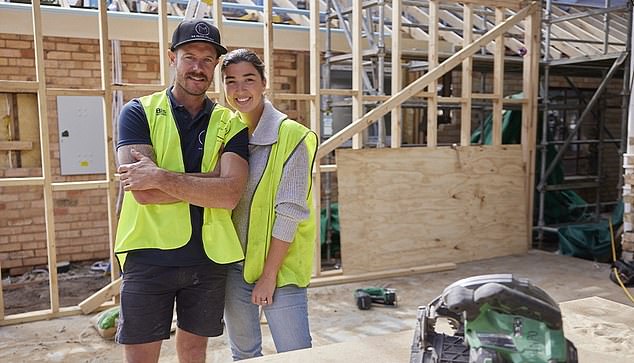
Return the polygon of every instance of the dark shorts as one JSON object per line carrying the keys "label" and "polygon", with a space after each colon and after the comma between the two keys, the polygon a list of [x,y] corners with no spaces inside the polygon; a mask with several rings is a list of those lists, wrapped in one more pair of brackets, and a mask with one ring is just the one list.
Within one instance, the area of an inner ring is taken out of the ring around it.
{"label": "dark shorts", "polygon": [[215,337],[223,334],[223,318],[227,265],[209,264],[184,267],[170,267],[141,264],[127,260],[121,288],[121,306],[116,341],[122,344],[137,344],[169,339],[174,307],[176,302],[177,326],[181,329],[200,336]]}

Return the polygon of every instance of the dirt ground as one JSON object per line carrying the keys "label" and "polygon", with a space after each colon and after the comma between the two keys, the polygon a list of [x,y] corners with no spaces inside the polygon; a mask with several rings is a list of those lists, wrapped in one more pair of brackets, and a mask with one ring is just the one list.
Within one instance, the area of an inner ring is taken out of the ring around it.
{"label": "dirt ground", "polygon": [[[5,310],[5,315],[48,309],[50,308],[50,294],[48,280],[48,272],[44,269],[34,269],[33,271],[19,276],[11,277],[6,277],[2,280]],[[95,271],[91,269],[93,262],[70,264],[68,272],[58,272],[59,303],[61,307],[75,306],[110,282],[110,274],[103,271]]]}
{"label": "dirt ground", "polygon": [[[527,278],[544,290],[559,303],[588,297],[596,296],[630,306],[634,306],[620,287],[608,280],[610,265],[538,251],[532,251],[526,255],[502,257],[488,260],[459,264],[453,270],[356,283],[309,288],[309,316],[314,346],[321,348],[327,345],[398,333],[407,338],[395,349],[407,356],[410,348],[412,331],[416,323],[416,311],[418,306],[427,304],[452,282],[470,276],[492,273],[512,273],[519,277]],[[113,342],[101,338],[90,323],[91,316],[73,316],[46,321],[0,327],[0,362],[122,362],[122,348]],[[615,317],[613,321],[565,325],[592,340],[602,339],[611,342],[619,342],[617,355],[609,363],[634,362],[634,326],[623,324]],[[353,296],[355,288],[369,286],[395,287],[399,304],[395,307],[373,306],[371,310],[362,311],[357,309]],[[231,358],[225,336],[210,339],[207,362],[230,362]],[[177,362],[173,338],[164,342],[160,362]],[[274,353],[274,346],[265,324],[263,324],[263,350],[266,355]],[[602,344],[591,347],[595,352],[604,349],[614,350],[615,345]],[[581,360],[581,363],[606,363],[592,360]],[[346,356],[342,356],[340,362],[347,362]],[[630,294],[634,294],[634,289],[629,288]],[[310,361],[319,362],[318,357]],[[5,289],[5,299],[9,290]]]}

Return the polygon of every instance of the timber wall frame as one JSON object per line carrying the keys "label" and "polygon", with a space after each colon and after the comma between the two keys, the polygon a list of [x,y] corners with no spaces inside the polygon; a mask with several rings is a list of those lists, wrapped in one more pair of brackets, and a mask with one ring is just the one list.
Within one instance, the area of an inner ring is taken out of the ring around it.
{"label": "timber wall frame", "polygon": [[[441,4],[458,4],[452,1],[430,0],[428,55],[429,69],[423,76],[402,88],[398,81],[402,78],[400,67],[393,68],[393,86],[392,95],[380,98],[381,103],[368,113],[363,113],[364,96],[361,81],[363,69],[361,1],[354,1],[351,9],[353,16],[352,34],[355,46],[352,53],[353,73],[353,86],[351,90],[321,89],[320,67],[322,56],[322,35],[320,29],[320,12],[317,6],[311,7],[309,16],[310,94],[274,94],[274,100],[289,99],[310,103],[310,127],[318,132],[321,128],[321,96],[331,94],[352,95],[354,112],[352,123],[320,145],[315,165],[314,184],[320,186],[321,172],[333,172],[337,167],[330,165],[321,165],[321,158],[352,138],[354,147],[360,147],[358,134],[385,115],[392,112],[392,148],[400,148],[400,121],[399,106],[411,97],[426,97],[429,105],[428,147],[436,147],[436,107],[443,102],[457,103],[463,107],[460,147],[470,147],[469,136],[471,132],[469,113],[471,98],[490,99],[497,111],[493,116],[494,146],[501,145],[502,110],[505,104],[521,105],[523,118],[521,154],[525,169],[525,197],[527,210],[532,210],[535,143],[535,123],[537,112],[537,96],[540,49],[541,2],[479,0],[463,0],[465,21],[464,42],[461,49],[441,62],[439,56],[440,31],[438,27],[438,18]],[[169,34],[166,3],[161,0],[157,22],[161,55],[161,85],[113,85],[108,58],[109,46],[109,19],[105,0],[99,0],[99,38],[102,72],[100,89],[52,89],[46,88],[43,49],[42,13],[39,0],[34,0],[31,7],[37,80],[33,82],[11,81],[0,81],[0,92],[37,93],[38,103],[42,166],[42,178],[0,178],[0,186],[42,186],[44,193],[46,228],[49,266],[56,266],[55,220],[52,206],[54,190],[71,190],[104,189],[108,194],[110,242],[112,248],[116,228],[115,203],[117,180],[114,167],[112,117],[112,92],[118,90],[153,91],[167,87],[168,74],[166,52]],[[105,179],[87,182],[51,183],[50,153],[48,146],[48,120],[46,99],[50,95],[103,95],[104,110],[105,150],[107,163]],[[496,86],[492,94],[473,94],[467,77],[460,97],[441,99],[433,90],[439,78],[456,68],[461,68],[464,74],[470,75],[473,57],[483,47],[489,47],[493,42]],[[5,316],[0,310],[0,325],[5,325],[89,312],[112,304],[112,297],[118,293],[118,271],[112,270],[112,283],[76,307],[60,307],[56,268],[50,269],[50,309],[41,311]],[[527,50],[523,60],[523,98],[510,100],[503,95],[505,34],[520,23],[524,23],[524,37],[521,41]],[[315,244],[316,253],[314,286],[330,283],[354,281],[365,278],[375,278],[453,268],[453,264],[443,264],[354,276],[325,276],[321,274],[319,236]],[[267,75],[275,67],[272,56],[276,39],[271,14],[273,0],[264,0],[263,43]],[[474,8],[482,6],[493,8],[496,15],[495,27],[475,37],[470,27]],[[401,64],[401,31],[394,33],[391,45],[392,63]],[[221,3],[215,1],[212,10],[214,19],[221,19]],[[392,10],[395,18],[400,18],[401,2],[394,0]],[[215,91],[208,93],[212,97],[222,97],[217,81]],[[315,190],[315,207],[320,209],[319,189]],[[531,213],[527,213],[526,226],[532,226]],[[214,21],[222,31],[223,21]],[[111,261],[115,260],[111,251]]]}

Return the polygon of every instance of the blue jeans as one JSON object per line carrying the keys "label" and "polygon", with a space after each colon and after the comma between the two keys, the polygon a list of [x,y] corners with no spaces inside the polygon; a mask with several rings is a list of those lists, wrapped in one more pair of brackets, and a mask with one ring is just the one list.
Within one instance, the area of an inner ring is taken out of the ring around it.
{"label": "blue jeans", "polygon": [[[262,340],[259,315],[259,306],[251,303],[251,295],[255,284],[247,284],[243,278],[243,265],[240,263],[231,265],[228,269],[224,317],[230,341],[233,360],[238,360],[262,356]],[[290,285],[275,289],[273,297],[273,304],[262,307],[266,317],[277,352],[282,352],[312,347],[308,320],[307,297],[307,289]]]}

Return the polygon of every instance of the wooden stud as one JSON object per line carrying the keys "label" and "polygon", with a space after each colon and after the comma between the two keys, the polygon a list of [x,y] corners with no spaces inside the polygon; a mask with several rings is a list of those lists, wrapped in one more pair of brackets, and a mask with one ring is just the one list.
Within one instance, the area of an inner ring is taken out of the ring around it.
{"label": "wooden stud", "polygon": [[[438,56],[439,28],[438,24],[439,20],[438,14],[439,8],[439,0],[429,0],[429,35],[430,37],[428,45],[428,72],[435,70],[438,66],[439,61]],[[437,91],[438,82],[436,80],[440,77],[432,79],[428,86],[428,91],[433,94],[427,99],[427,147],[435,147],[437,144],[437,124],[438,112],[437,108],[438,104]]]}
{"label": "wooden stud", "polygon": [[362,117],[338,132],[320,145],[317,157],[322,157],[339,146],[353,135],[359,132],[367,127],[384,115],[397,105],[408,99],[419,92],[433,81],[450,71],[468,57],[476,53],[480,47],[496,38],[498,35],[503,33],[526,17],[530,13],[534,12],[536,8],[540,6],[538,2],[533,2],[524,8],[523,8],[500,24],[497,25],[472,43],[454,54],[443,62],[437,67],[431,70],[413,82],[376,108],[367,113]]}
{"label": "wooden stud", "polygon": [[[472,57],[467,57],[462,63],[462,71],[461,94],[464,101],[461,105],[461,131],[460,144],[463,146],[469,146],[471,142],[472,103],[471,99],[472,89]],[[463,8],[463,17],[464,21],[463,26],[463,47],[469,44],[473,41],[473,8],[471,4],[465,4]]]}
{"label": "wooden stud", "polygon": [[[319,5],[313,2],[310,7],[310,29],[309,33],[310,65],[310,94],[314,97],[310,101],[310,127],[317,135],[321,135],[321,127],[320,66],[321,61],[320,18]],[[315,216],[317,226],[321,226],[321,176],[319,171],[321,162],[320,157],[316,157],[314,161],[313,184],[313,203],[316,211]],[[314,248],[313,271],[313,276],[319,276],[321,273],[321,243],[320,228],[317,228]]]}
{"label": "wooden stud", "polygon": [[107,6],[105,0],[100,0],[99,5],[99,38],[101,73],[101,86],[105,96],[103,98],[104,142],[104,151],[106,158],[105,172],[109,183],[107,190],[108,228],[108,232],[110,250],[111,280],[116,280],[120,273],[114,249],[115,238],[117,226],[116,205],[116,201],[118,189],[115,183],[114,170],[115,161],[114,156],[113,133],[112,96],[112,78],[109,53],[110,43],[108,36],[108,29]]}
{"label": "wooden stud", "polygon": [[[363,99],[363,93],[362,72],[364,72],[362,54],[362,6],[361,1],[354,1],[352,8],[352,88],[353,92],[352,99],[352,123],[361,118],[364,112]],[[359,149],[363,147],[363,133],[355,133],[352,137],[352,149]]]}
{"label": "wooden stud", "polygon": [[160,72],[160,83],[163,88],[166,88],[171,83],[170,76],[170,61],[167,55],[169,41],[167,11],[167,1],[159,1],[158,6],[158,19],[159,23],[158,26],[159,38]]}
{"label": "wooden stud", "polygon": [[527,210],[526,220],[528,248],[530,248],[532,243],[532,234],[533,218],[532,213],[534,202],[535,164],[536,150],[536,137],[538,117],[538,102],[539,64],[541,49],[541,8],[531,12],[525,21],[525,25],[526,31],[524,41],[526,49],[526,53],[523,60],[523,96],[527,101],[522,107],[522,134],[521,139],[526,175],[525,190]]}
{"label": "wooden stud", "polygon": [[[298,52],[295,57],[296,66],[297,70],[297,75],[295,80],[296,92],[292,99],[298,101],[297,106],[298,118],[302,118],[306,116],[307,110],[305,102],[298,102],[301,100],[305,100],[309,101],[313,99],[313,95],[305,94],[306,90],[306,68],[305,64],[306,56],[304,53]],[[275,97],[279,99],[279,93],[277,93]],[[306,125],[305,119],[304,122],[299,122]]]}
{"label": "wooden stud", "polygon": [[[393,95],[400,91],[402,87],[401,49],[401,26],[402,0],[394,0],[392,3],[392,27],[391,46],[392,50],[391,59],[391,68],[392,72],[391,85],[391,94]],[[402,141],[402,111],[400,105],[391,110],[391,140],[390,144],[392,148],[400,148]]]}
{"label": "wooden stud", "polygon": [[[223,86],[221,69],[220,65],[217,65],[214,74],[214,93],[218,94],[210,97],[215,98],[217,103],[221,105],[226,105],[226,101],[224,93],[224,88]],[[214,1],[211,6],[212,16],[219,31],[221,35],[221,39],[225,39],[223,19],[222,10],[222,1]],[[227,43],[224,40],[223,43]]]}
{"label": "wooden stud", "polygon": [[[502,101],[504,96],[503,92],[504,80],[504,64],[505,52],[504,37],[502,33],[496,38],[495,43],[493,82],[495,99],[493,100],[492,119],[492,145],[502,145],[502,121],[503,105]],[[495,11],[495,18],[496,24],[500,24],[504,22],[504,9],[496,6]]]}
{"label": "wooden stud", "polygon": [[32,14],[33,38],[35,57],[36,78],[38,86],[37,94],[38,98],[39,128],[40,132],[41,152],[42,174],[44,180],[43,189],[43,195],[45,210],[45,219],[47,242],[47,247],[49,274],[49,284],[51,311],[56,314],[59,310],[59,296],[57,272],[56,240],[55,233],[54,210],[52,191],[51,153],[49,143],[49,130],[45,73],[42,29],[41,8],[39,0],[32,0]]}
{"label": "wooden stud", "polygon": [[2,261],[0,259],[0,321],[4,320],[5,316],[5,310],[3,293],[4,287],[2,282],[1,269],[1,263]]}
{"label": "wooden stud", "polygon": [[274,76],[273,71],[274,67],[273,60],[273,39],[274,33],[272,7],[272,0],[264,0],[263,4],[264,8],[263,10],[264,16],[263,46],[265,70],[265,76],[267,80],[266,89],[267,98],[273,103],[275,94],[273,87],[274,87]]}

